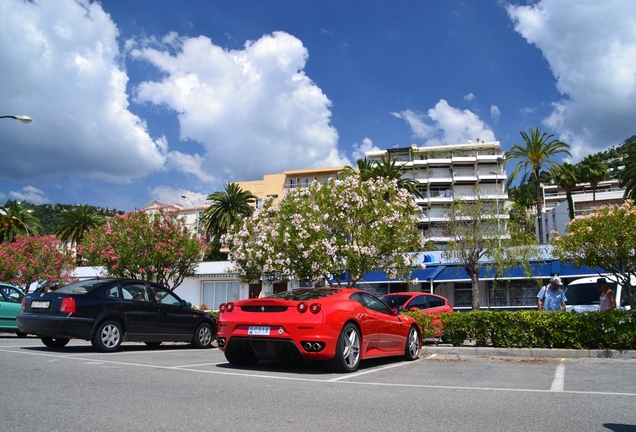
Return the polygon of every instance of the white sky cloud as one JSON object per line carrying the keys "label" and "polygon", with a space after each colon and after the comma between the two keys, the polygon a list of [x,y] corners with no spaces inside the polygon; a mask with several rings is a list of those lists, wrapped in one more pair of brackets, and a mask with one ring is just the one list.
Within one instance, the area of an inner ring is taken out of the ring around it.
{"label": "white sky cloud", "polygon": [[355,143],[353,145],[353,150],[352,154],[353,158],[357,161],[359,159],[364,159],[366,152],[374,151],[378,151],[383,150],[376,146],[375,146],[370,138],[364,138],[361,144]]}
{"label": "white sky cloud", "polygon": [[469,101],[471,101],[475,99],[475,96],[472,92],[464,96],[464,100]]}
{"label": "white sky cloud", "polygon": [[244,49],[228,51],[214,45],[208,37],[179,38],[172,34],[163,39],[171,46],[158,46],[150,41],[144,46],[130,51],[133,58],[151,63],[166,76],[160,81],[144,81],[136,89],[136,101],[166,107],[178,113],[181,140],[191,139],[203,144],[205,151],[201,155],[169,154],[170,167],[193,174],[206,183],[224,180],[239,181],[289,169],[346,165],[351,163],[337,149],[338,133],[330,124],[330,101],[321,90],[302,72],[309,55],[300,40],[284,32],[276,32],[245,44]]}
{"label": "white sky cloud", "polygon": [[500,117],[501,115],[500,109],[495,105],[492,105],[490,109],[490,115],[492,120],[496,122]]}
{"label": "white sky cloud", "polygon": [[61,175],[76,178],[100,179],[118,183],[126,183],[156,170],[163,165],[165,157],[160,148],[148,135],[144,121],[130,112],[126,93],[127,75],[121,68],[117,41],[118,29],[98,3],[78,2],[66,0],[53,2],[0,2],[0,84],[1,104],[20,114],[28,114],[34,122],[20,129],[8,124],[11,129],[3,131],[14,145],[3,147],[3,156],[0,160],[0,170],[4,176],[19,180],[36,181]]}
{"label": "white sky cloud", "polygon": [[475,114],[468,110],[461,110],[450,106],[446,100],[441,99],[434,107],[428,110],[427,114],[419,113],[409,110],[391,114],[404,120],[410,125],[415,138],[424,138],[424,145],[435,145],[465,143],[470,139],[479,139],[483,141],[495,141],[494,132]]}
{"label": "white sky cloud", "polygon": [[584,156],[617,144],[634,134],[634,120],[636,116],[636,25],[636,2],[615,0],[543,0],[531,5],[507,7],[508,14],[515,24],[515,30],[542,51],[557,81],[557,88],[564,97],[561,101],[554,102],[552,113],[543,123],[572,146],[573,158],[575,162]]}
{"label": "white sky cloud", "polygon": [[21,202],[23,201],[27,201],[34,204],[44,204],[50,202],[45,193],[41,190],[37,188],[31,186],[27,186],[18,191],[9,191],[9,198],[13,200]]}

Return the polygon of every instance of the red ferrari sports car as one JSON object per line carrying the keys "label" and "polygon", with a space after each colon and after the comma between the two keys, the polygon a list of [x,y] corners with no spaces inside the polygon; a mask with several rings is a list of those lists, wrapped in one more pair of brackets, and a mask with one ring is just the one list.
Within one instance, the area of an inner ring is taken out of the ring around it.
{"label": "red ferrari sports car", "polygon": [[408,316],[399,314],[376,297],[364,291],[350,288],[308,288],[278,293],[268,297],[249,299],[220,305],[217,344],[231,364],[239,366],[251,366],[262,360],[303,361],[325,361],[332,370],[339,372],[352,372],[357,370],[362,359],[401,355],[406,360],[416,360],[421,346],[421,332],[415,320]]}
{"label": "red ferrari sports car", "polygon": [[452,313],[453,309],[449,302],[445,297],[435,294],[419,292],[396,292],[383,295],[379,298],[386,303],[392,308],[398,311],[416,311],[427,314],[433,314],[438,316],[433,319],[432,325],[435,331],[434,337],[439,337],[443,336],[442,330],[443,326],[439,317],[439,313]]}

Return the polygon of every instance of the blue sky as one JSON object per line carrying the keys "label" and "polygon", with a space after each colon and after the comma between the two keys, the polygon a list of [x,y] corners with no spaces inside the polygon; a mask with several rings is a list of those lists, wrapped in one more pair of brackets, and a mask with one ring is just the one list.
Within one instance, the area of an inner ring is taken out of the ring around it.
{"label": "blue sky", "polygon": [[636,133],[636,2],[630,0],[452,1],[341,1],[272,1],[106,0],[99,3],[86,0],[3,0],[0,4],[0,115],[22,114],[34,118],[28,125],[8,119],[0,119],[0,203],[12,198],[37,203],[88,204],[126,210],[140,209],[153,200],[190,206],[183,193],[198,205],[228,181],[254,180],[286,170],[353,164],[365,151],[401,146],[463,143],[470,139],[499,140],[505,149],[522,141],[519,132],[535,126],[572,145],[572,162],[619,143]]}

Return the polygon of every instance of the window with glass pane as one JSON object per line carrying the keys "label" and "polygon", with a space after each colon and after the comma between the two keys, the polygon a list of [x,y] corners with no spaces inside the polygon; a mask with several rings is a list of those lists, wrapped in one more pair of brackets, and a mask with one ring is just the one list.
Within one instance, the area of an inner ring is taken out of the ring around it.
{"label": "window with glass pane", "polygon": [[240,282],[232,281],[220,281],[218,282],[203,282],[202,287],[202,303],[206,303],[211,310],[218,310],[220,304],[239,300],[240,288]]}

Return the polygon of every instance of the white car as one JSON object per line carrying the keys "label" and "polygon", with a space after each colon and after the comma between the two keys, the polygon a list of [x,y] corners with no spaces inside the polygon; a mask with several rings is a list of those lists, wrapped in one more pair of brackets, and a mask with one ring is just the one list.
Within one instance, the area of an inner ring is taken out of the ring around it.
{"label": "white car", "polygon": [[[566,308],[567,311],[583,312],[598,312],[600,307],[600,299],[601,291],[597,284],[598,275],[593,277],[588,277],[575,280],[570,283],[565,290],[565,295],[567,299]],[[616,298],[616,309],[630,309],[628,293],[628,288],[624,289],[613,276],[604,276],[607,281],[609,287],[614,291]],[[633,279],[632,283],[636,282]]]}

